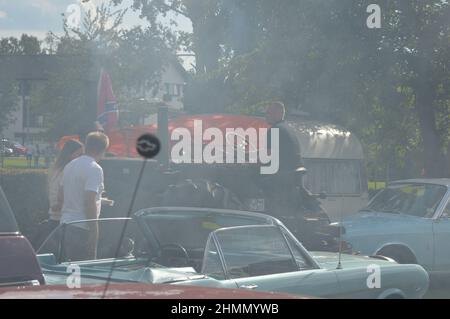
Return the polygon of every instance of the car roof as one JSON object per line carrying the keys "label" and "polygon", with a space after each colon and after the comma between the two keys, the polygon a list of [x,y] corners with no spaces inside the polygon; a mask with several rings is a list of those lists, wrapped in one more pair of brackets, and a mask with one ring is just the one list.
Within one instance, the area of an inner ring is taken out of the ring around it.
{"label": "car roof", "polygon": [[393,181],[389,183],[390,185],[394,184],[409,183],[432,184],[450,187],[450,178],[420,178],[418,179],[409,179],[403,180]]}

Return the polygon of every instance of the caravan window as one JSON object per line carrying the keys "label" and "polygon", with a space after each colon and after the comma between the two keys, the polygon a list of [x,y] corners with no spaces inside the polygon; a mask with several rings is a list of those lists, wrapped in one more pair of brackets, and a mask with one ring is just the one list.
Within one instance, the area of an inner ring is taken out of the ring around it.
{"label": "caravan window", "polygon": [[361,178],[361,164],[360,160],[348,160],[326,159],[304,159],[305,166],[308,170],[305,181],[307,188],[314,193],[325,193],[331,195],[336,194],[361,194],[362,187]]}

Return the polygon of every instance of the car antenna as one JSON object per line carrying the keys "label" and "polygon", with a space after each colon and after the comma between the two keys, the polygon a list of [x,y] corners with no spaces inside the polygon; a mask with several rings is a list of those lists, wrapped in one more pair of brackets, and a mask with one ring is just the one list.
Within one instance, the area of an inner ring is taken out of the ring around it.
{"label": "car antenna", "polygon": [[343,269],[342,266],[341,260],[342,254],[342,231],[343,213],[343,198],[341,195],[341,207],[340,214],[339,231],[339,235],[338,244],[339,248],[338,259],[338,263],[336,269]]}
{"label": "car antenna", "polygon": [[137,182],[134,189],[127,214],[125,222],[121,231],[121,234],[119,238],[118,245],[115,252],[113,262],[110,269],[105,286],[101,299],[104,299],[106,295],[116,263],[120,250],[121,245],[123,240],[132,211],[138,190],[142,179],[146,164],[148,159],[155,157],[159,152],[161,148],[161,144],[158,138],[151,134],[144,134],[137,139],[136,145],[136,149],[139,154],[144,158],[143,163],[138,176]]}

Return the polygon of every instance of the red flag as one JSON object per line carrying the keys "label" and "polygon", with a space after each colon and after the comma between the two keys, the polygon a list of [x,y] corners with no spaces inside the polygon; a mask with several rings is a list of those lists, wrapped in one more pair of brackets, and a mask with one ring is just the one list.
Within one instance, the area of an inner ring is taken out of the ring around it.
{"label": "red flag", "polygon": [[113,92],[112,87],[112,83],[109,74],[103,69],[101,69],[99,82],[98,85],[97,116],[97,120],[104,128],[106,132],[117,126],[119,113],[118,111],[116,99]]}

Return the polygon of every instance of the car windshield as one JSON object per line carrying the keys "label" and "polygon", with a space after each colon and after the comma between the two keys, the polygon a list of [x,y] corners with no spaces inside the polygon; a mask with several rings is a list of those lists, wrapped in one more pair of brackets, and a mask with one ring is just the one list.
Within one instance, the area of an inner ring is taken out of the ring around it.
{"label": "car windshield", "polygon": [[421,217],[432,217],[445,194],[447,189],[444,186],[432,184],[423,184],[407,183],[405,184],[398,184],[392,185],[380,192],[367,207],[360,211],[372,211],[403,214]]}
{"label": "car windshield", "polygon": [[[107,219],[93,220],[86,222],[77,222],[61,225],[49,236],[37,251],[38,254],[52,254],[57,262],[90,261],[115,258],[122,259],[145,258],[149,256],[151,252],[147,241],[143,233],[133,220],[128,220],[121,218],[114,219]],[[87,229],[94,224],[97,225],[99,233],[97,245],[97,250],[95,256],[90,255],[87,251],[86,246],[81,245],[82,237],[88,233]]]}
{"label": "car windshield", "polygon": [[183,245],[186,249],[197,250],[203,257],[203,251],[205,247],[209,234],[216,229],[228,227],[251,225],[256,225],[267,224],[267,219],[249,216],[233,214],[222,214],[207,212],[178,211],[180,212],[160,213],[150,214],[144,217],[145,222],[153,235],[160,245],[179,244]]}

